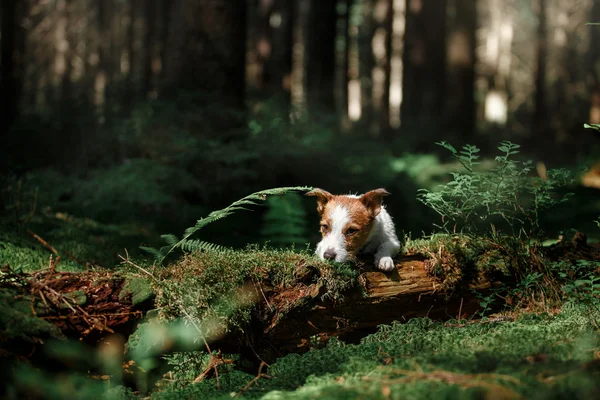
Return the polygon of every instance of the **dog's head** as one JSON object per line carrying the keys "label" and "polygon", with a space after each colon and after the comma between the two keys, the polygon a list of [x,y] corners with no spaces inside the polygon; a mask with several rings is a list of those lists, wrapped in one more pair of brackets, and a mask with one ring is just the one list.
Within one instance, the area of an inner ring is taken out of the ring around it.
{"label": "dog's head", "polygon": [[321,216],[320,227],[322,239],[318,245],[316,252],[321,259],[329,259],[339,262],[343,262],[353,258],[356,252],[366,244],[369,238],[375,217],[381,212],[383,196],[390,194],[384,189],[378,189],[370,191],[360,196],[348,195],[334,195],[321,189],[314,189],[306,194],[317,197],[317,210]]}

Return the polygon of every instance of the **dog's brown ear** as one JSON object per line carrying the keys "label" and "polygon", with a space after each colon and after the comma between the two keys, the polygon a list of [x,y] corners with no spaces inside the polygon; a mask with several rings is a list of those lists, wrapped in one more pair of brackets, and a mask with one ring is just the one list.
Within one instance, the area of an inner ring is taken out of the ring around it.
{"label": "dog's brown ear", "polygon": [[333,198],[332,194],[324,190],[317,188],[314,189],[306,193],[306,196],[316,196],[317,198],[317,211],[321,214],[322,214],[328,201],[329,201]]}
{"label": "dog's brown ear", "polygon": [[362,195],[360,199],[367,209],[371,211],[373,217],[376,217],[380,213],[383,199],[383,197],[390,194],[389,192],[382,188],[380,188],[367,192]]}

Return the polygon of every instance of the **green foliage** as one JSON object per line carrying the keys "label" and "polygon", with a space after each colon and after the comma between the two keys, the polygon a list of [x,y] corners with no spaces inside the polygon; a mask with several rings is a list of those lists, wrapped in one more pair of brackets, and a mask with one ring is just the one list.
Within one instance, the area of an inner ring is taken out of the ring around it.
{"label": "green foliage", "polygon": [[[600,132],[600,124],[586,124],[588,123],[584,124],[584,128],[589,129],[593,129],[599,132]],[[589,24],[587,25],[592,25],[592,24],[587,23]],[[598,24],[593,24],[593,25],[597,25]]]}
{"label": "green foliage", "polygon": [[189,238],[203,228],[212,223],[229,216],[237,211],[246,210],[250,207],[255,206],[266,200],[268,196],[281,195],[291,192],[298,191],[304,192],[313,189],[310,187],[281,187],[283,188],[268,189],[254,193],[234,202],[226,208],[211,212],[208,216],[197,221],[195,225],[186,229],[182,238],[180,239],[173,235],[163,235],[162,237],[167,244],[159,249],[144,247],[142,249],[152,254],[160,265],[163,263],[166,257],[170,255],[174,250],[179,249],[189,252],[212,251],[222,251],[226,248],[204,241],[192,240]]}
{"label": "green foliage", "polygon": [[[467,144],[460,152],[446,142],[437,143],[450,151],[455,159],[462,165],[464,171],[453,172],[451,181],[439,187],[438,191],[420,190],[418,199],[436,212],[442,217],[443,227],[447,232],[450,225],[454,231],[476,232],[478,226],[483,224],[494,224],[499,220],[504,222],[514,235],[532,238],[539,234],[540,213],[566,201],[571,194],[559,195],[557,190],[572,183],[573,179],[568,171],[563,169],[547,170],[547,179],[529,177],[532,167],[532,161],[519,162],[513,158],[519,151],[520,146],[509,142],[501,142],[498,148],[502,154],[494,158],[494,167],[487,171],[475,169],[479,163],[479,148]],[[492,225],[492,232],[497,229]]]}
{"label": "green foliage", "polygon": [[286,247],[294,245],[301,245],[308,242],[306,212],[300,195],[293,192],[282,196],[270,197],[266,200],[269,208],[265,214],[263,220],[263,226],[261,231],[261,235],[266,241],[275,246]]}

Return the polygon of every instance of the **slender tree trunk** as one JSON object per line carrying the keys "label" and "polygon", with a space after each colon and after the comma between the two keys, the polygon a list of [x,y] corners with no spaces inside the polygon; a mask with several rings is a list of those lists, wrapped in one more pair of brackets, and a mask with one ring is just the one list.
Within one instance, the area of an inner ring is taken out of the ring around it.
{"label": "slender tree trunk", "polygon": [[161,92],[167,75],[167,70],[169,59],[168,61],[167,51],[169,40],[170,29],[172,13],[172,0],[162,0],[161,5],[161,28],[160,47],[160,51],[161,69],[159,79],[159,89]]}
{"label": "slender tree trunk", "polygon": [[351,31],[351,15],[353,4],[353,0],[346,0],[345,2],[346,12],[344,16],[344,40],[345,44],[344,49],[343,78],[342,105],[343,103],[342,117],[344,122],[348,121],[349,101],[349,87],[351,78],[350,65],[351,39],[350,29]]}
{"label": "slender tree trunk", "polygon": [[3,0],[2,6],[1,49],[0,94],[0,100],[2,104],[0,108],[0,129],[1,133],[0,137],[7,134],[17,117],[19,112],[19,105],[22,92],[23,82],[25,47],[25,31],[21,22],[21,17],[25,11],[25,6],[23,1],[13,0]]}
{"label": "slender tree trunk", "polygon": [[476,0],[449,0],[454,9],[454,18],[448,40],[448,91],[446,105],[446,126],[449,132],[456,135],[462,143],[468,143],[474,132],[476,116],[475,91],[476,35],[477,23]]}
{"label": "slender tree trunk", "polygon": [[60,84],[60,102],[68,102],[72,100],[73,94],[73,84],[71,79],[73,68],[73,60],[75,51],[74,46],[74,42],[72,22],[73,17],[71,0],[64,0],[64,5],[61,18],[64,19],[64,42],[65,40],[64,50],[62,55],[64,67]]}
{"label": "slender tree trunk", "polygon": [[97,22],[99,39],[97,43],[98,66],[96,70],[94,81],[94,102],[98,108],[99,114],[104,114],[107,88],[109,76],[110,76],[109,69],[109,46],[107,45],[109,20],[107,9],[108,1],[99,1],[97,4]]}
{"label": "slender tree trunk", "polygon": [[336,8],[336,1],[312,0],[310,5],[306,55],[307,59],[306,68],[306,85],[309,110],[335,111],[335,49],[337,13]]}
{"label": "slender tree trunk", "polygon": [[[589,102],[589,112],[588,123],[600,124],[600,77],[599,73],[600,69],[600,46],[598,45],[600,42],[600,27],[592,25],[588,27],[590,37],[586,63],[587,70],[587,74],[590,78],[591,92]],[[590,21],[595,22],[600,22],[600,1],[594,1],[591,10]]]}
{"label": "slender tree trunk", "polygon": [[145,9],[146,13],[145,18],[145,28],[144,51],[143,73],[142,84],[142,90],[143,98],[147,98],[154,89],[153,77],[154,79],[153,68],[154,52],[156,37],[156,9],[157,5],[155,0],[145,0]]}
{"label": "slender tree trunk", "polygon": [[548,119],[546,82],[548,49],[547,36],[547,5],[546,0],[538,0],[537,4],[538,8],[539,24],[538,23],[536,44],[537,48],[537,66],[535,78],[535,106],[533,118],[532,134],[529,145],[531,149],[538,149],[543,154],[544,143],[548,142],[548,133],[549,128]]}
{"label": "slender tree trunk", "polygon": [[446,53],[446,41],[441,39],[446,37],[446,0],[407,0],[407,16],[405,36],[405,50],[403,60],[404,69],[403,80],[403,98],[401,111],[403,124],[411,131],[417,130],[422,132],[417,143],[429,145],[430,141],[437,132],[436,126],[441,122],[445,95]]}
{"label": "slender tree trunk", "polygon": [[386,0],[387,4],[386,14],[383,26],[385,33],[385,54],[383,67],[384,75],[383,90],[379,123],[379,127],[383,136],[389,138],[391,137],[392,133],[390,122],[390,97],[391,75],[392,42],[394,13],[394,9],[393,0]]}
{"label": "slender tree trunk", "polygon": [[135,27],[137,16],[137,7],[136,0],[129,0],[129,23],[127,27],[127,36],[126,43],[127,49],[126,49],[128,61],[127,88],[129,95],[125,101],[131,103],[132,94],[136,93],[135,82],[134,78],[136,66],[135,59]]}
{"label": "slender tree trunk", "polygon": [[178,6],[172,20],[179,24],[178,29],[174,29],[172,42],[169,48],[169,61],[171,65],[167,75],[168,83],[172,89],[186,89],[201,94],[204,102],[209,102],[212,107],[221,107],[226,111],[237,111],[238,118],[233,117],[231,112],[221,113],[220,121],[214,121],[215,127],[222,130],[237,129],[244,123],[246,56],[246,0],[211,0],[195,1],[189,0]]}
{"label": "slender tree trunk", "polygon": [[276,15],[280,18],[274,19],[279,21],[276,26],[272,27],[269,35],[271,47],[271,54],[266,63],[265,68],[265,75],[267,78],[265,81],[267,91],[273,95],[281,96],[288,107],[291,100],[291,82],[293,39],[294,2],[289,0],[275,0],[273,7],[271,11],[271,15]]}
{"label": "slender tree trunk", "polygon": [[375,0],[361,0],[361,5],[364,10],[362,14],[363,20],[359,26],[358,41],[359,63],[359,75],[361,92],[361,126],[370,127],[374,117],[374,110],[373,87],[372,74],[375,67],[375,61],[372,44],[376,28],[374,17]]}

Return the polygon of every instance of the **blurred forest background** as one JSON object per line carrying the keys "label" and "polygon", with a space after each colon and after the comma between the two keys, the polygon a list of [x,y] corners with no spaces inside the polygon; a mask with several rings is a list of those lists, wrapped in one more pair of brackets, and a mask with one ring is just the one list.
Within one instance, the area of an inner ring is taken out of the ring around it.
{"label": "blurred forest background", "polygon": [[[357,192],[385,186],[393,195],[387,201],[401,231],[430,230],[434,216],[415,200],[417,188],[430,188],[448,177],[449,159],[433,142],[445,140],[457,146],[474,143],[488,153],[503,139],[523,145],[523,152],[544,167],[591,165],[600,154],[600,140],[593,131],[583,129],[583,122],[600,124],[600,27],[584,24],[600,20],[600,0],[3,0],[1,4],[0,141],[3,201],[0,210],[17,209],[27,195],[31,203],[109,223],[133,223],[144,233],[177,232],[207,213],[249,193],[269,187],[300,185],[320,186],[332,192]],[[241,244],[257,240],[261,213],[256,213],[219,225],[223,244]],[[274,200],[265,219],[278,226],[290,219],[316,218],[313,201],[297,198],[285,202]],[[580,200],[577,211],[595,217],[600,209],[597,201]],[[317,226],[298,222],[297,237],[310,239]],[[267,227],[259,234],[276,241],[282,232]],[[594,167],[585,181],[594,186]]]}

